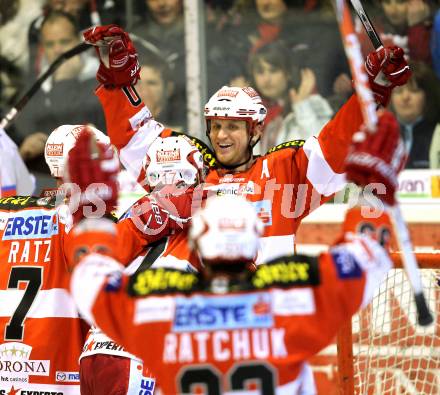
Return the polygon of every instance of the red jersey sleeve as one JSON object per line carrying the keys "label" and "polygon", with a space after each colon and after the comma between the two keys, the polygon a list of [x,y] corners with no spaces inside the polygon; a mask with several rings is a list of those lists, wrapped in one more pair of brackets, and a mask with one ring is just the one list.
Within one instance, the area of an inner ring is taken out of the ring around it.
{"label": "red jersey sleeve", "polygon": [[101,86],[97,89],[96,94],[102,106],[105,116],[107,132],[110,138],[111,143],[115,145],[119,152],[120,160],[128,171],[138,178],[142,167],[142,162],[146,153],[148,148],[164,129],[163,125],[154,120],[151,113],[142,101],[133,87],[124,87],[120,89],[108,89]]}

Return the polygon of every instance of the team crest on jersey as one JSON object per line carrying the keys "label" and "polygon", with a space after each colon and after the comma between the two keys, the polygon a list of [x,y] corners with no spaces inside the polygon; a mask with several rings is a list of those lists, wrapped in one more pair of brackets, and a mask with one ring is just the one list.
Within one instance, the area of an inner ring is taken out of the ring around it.
{"label": "team crest on jersey", "polygon": [[270,295],[266,293],[254,293],[250,294],[221,296],[203,296],[197,295],[189,298],[181,297],[176,298],[175,312],[173,322],[173,331],[178,332],[187,332],[205,330],[234,329],[243,328],[268,328],[273,326],[273,320]]}
{"label": "team crest on jersey", "polygon": [[273,260],[266,264],[260,265],[251,280],[252,285],[258,289],[262,289],[275,286],[288,287],[295,285],[318,285],[320,282],[317,258],[303,255],[293,255],[278,258]]}

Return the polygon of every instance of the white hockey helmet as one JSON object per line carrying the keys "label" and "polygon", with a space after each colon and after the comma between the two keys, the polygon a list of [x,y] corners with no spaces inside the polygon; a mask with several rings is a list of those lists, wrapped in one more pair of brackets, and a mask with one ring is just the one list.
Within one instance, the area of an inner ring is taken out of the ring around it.
{"label": "white hockey helmet", "polygon": [[250,133],[252,136],[255,125],[262,123],[265,119],[267,114],[267,109],[263,104],[260,95],[251,87],[236,87],[222,86],[209,100],[205,106],[204,113],[207,124],[207,133],[209,133],[210,127],[210,120],[215,119],[221,119],[244,120],[248,123]]}
{"label": "white hockey helmet", "polygon": [[44,156],[45,154],[45,160],[50,170],[51,174],[54,178],[63,178],[65,163],[69,152],[74,146],[78,137],[82,130],[86,127],[94,132],[97,141],[107,144],[110,144],[110,139],[104,133],[92,126],[88,125],[61,125],[50,134],[46,142]]}
{"label": "white hockey helmet", "polygon": [[195,185],[203,182],[206,172],[202,154],[187,136],[180,135],[162,138],[158,137],[149,148],[143,162],[144,179],[145,179],[143,187],[149,192],[159,185],[168,185],[172,184],[177,185],[182,183],[187,186]]}
{"label": "white hockey helmet", "polygon": [[210,197],[207,201],[205,207],[196,212],[192,219],[189,236],[189,240],[193,248],[197,250],[205,263],[220,263],[253,262],[256,258],[259,247],[259,241],[263,231],[263,223],[259,218],[252,204],[242,196],[228,195]]}

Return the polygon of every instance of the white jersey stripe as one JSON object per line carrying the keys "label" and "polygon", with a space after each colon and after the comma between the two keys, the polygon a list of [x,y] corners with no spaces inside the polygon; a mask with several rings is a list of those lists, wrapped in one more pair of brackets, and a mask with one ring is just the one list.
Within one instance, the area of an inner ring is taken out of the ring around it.
{"label": "white jersey stripe", "polygon": [[346,180],[345,173],[338,173],[334,172],[326,160],[320,146],[317,138],[313,136],[307,139],[303,146],[304,151],[309,161],[306,174],[307,178],[318,192],[324,196],[328,196],[344,188],[347,182]]}
{"label": "white jersey stripe", "polygon": [[130,140],[119,152],[121,161],[127,170],[137,178],[139,175],[142,167],[142,163],[148,149],[153,142],[160,134],[163,130],[164,126],[153,119],[150,119],[141,127],[137,131]]}
{"label": "white jersey stripe", "polygon": [[[50,317],[71,318],[77,318],[78,314],[73,300],[66,289],[54,288],[56,289],[44,290],[40,290],[37,295],[26,317],[27,318],[46,318]],[[0,317],[11,317],[14,313],[22,299],[25,292],[24,290],[7,289],[9,290],[0,290]]]}

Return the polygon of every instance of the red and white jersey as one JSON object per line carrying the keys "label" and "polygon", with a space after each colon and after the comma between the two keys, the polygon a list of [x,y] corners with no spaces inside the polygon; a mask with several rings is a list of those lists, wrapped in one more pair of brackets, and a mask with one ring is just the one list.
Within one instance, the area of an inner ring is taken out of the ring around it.
{"label": "red and white jersey", "polygon": [[84,339],[85,332],[73,301],[68,290],[70,277],[64,252],[65,234],[65,221],[49,199],[20,196],[0,199],[0,320],[2,329],[0,343],[0,377],[0,390],[5,390],[5,394],[23,391],[54,391],[66,394],[79,394],[79,379],[78,358]]}
{"label": "red and white jersey", "polygon": [[96,254],[87,255],[76,267],[71,282],[72,294],[82,314],[129,351],[141,358],[152,374],[162,394],[196,393],[201,388],[210,394],[263,394],[293,395],[301,393],[304,376],[304,361],[331,343],[341,324],[372,299],[373,292],[392,265],[387,253],[379,244],[367,237],[352,236],[318,258],[297,255],[284,257],[262,265],[242,283],[205,283],[199,274],[163,268],[146,270],[130,277],[123,274],[123,266],[110,257]]}
{"label": "red and white jersey", "polygon": [[[302,219],[344,187],[346,182],[343,172],[343,164],[354,133],[359,130],[363,119],[357,98],[353,96],[324,127],[318,137],[312,137],[304,141],[294,141],[285,143],[273,148],[268,154],[257,158],[251,167],[243,172],[231,172],[216,167],[216,158],[206,147],[201,149],[205,162],[210,165],[211,169],[206,179],[205,187],[219,194],[243,194],[252,202],[265,224],[265,230],[261,250],[258,256],[257,263],[268,261],[276,256],[294,253],[295,233]],[[142,174],[142,162],[149,146],[164,131],[164,127],[153,119],[151,113],[132,88],[114,89],[110,90],[100,87],[96,93],[103,107],[106,119],[107,131],[112,143],[118,148],[121,161],[127,169],[141,182]],[[170,244],[160,260],[182,260],[181,264],[185,265],[188,261],[197,266],[197,261],[193,263],[186,241],[183,236],[180,243],[175,240],[173,250]]]}
{"label": "red and white jersey", "polygon": [[[71,226],[71,217],[66,205],[55,207],[53,199],[24,196],[15,196],[0,199],[0,321],[2,329],[0,343],[0,393],[14,393],[14,391],[42,391],[46,393],[79,394],[79,376],[78,361],[88,328],[80,318],[68,289],[71,276],[66,256],[73,256],[67,233]],[[117,224],[118,244],[116,248],[118,259],[125,264],[130,262],[145,249],[149,241],[147,236],[138,231],[130,219]]]}

